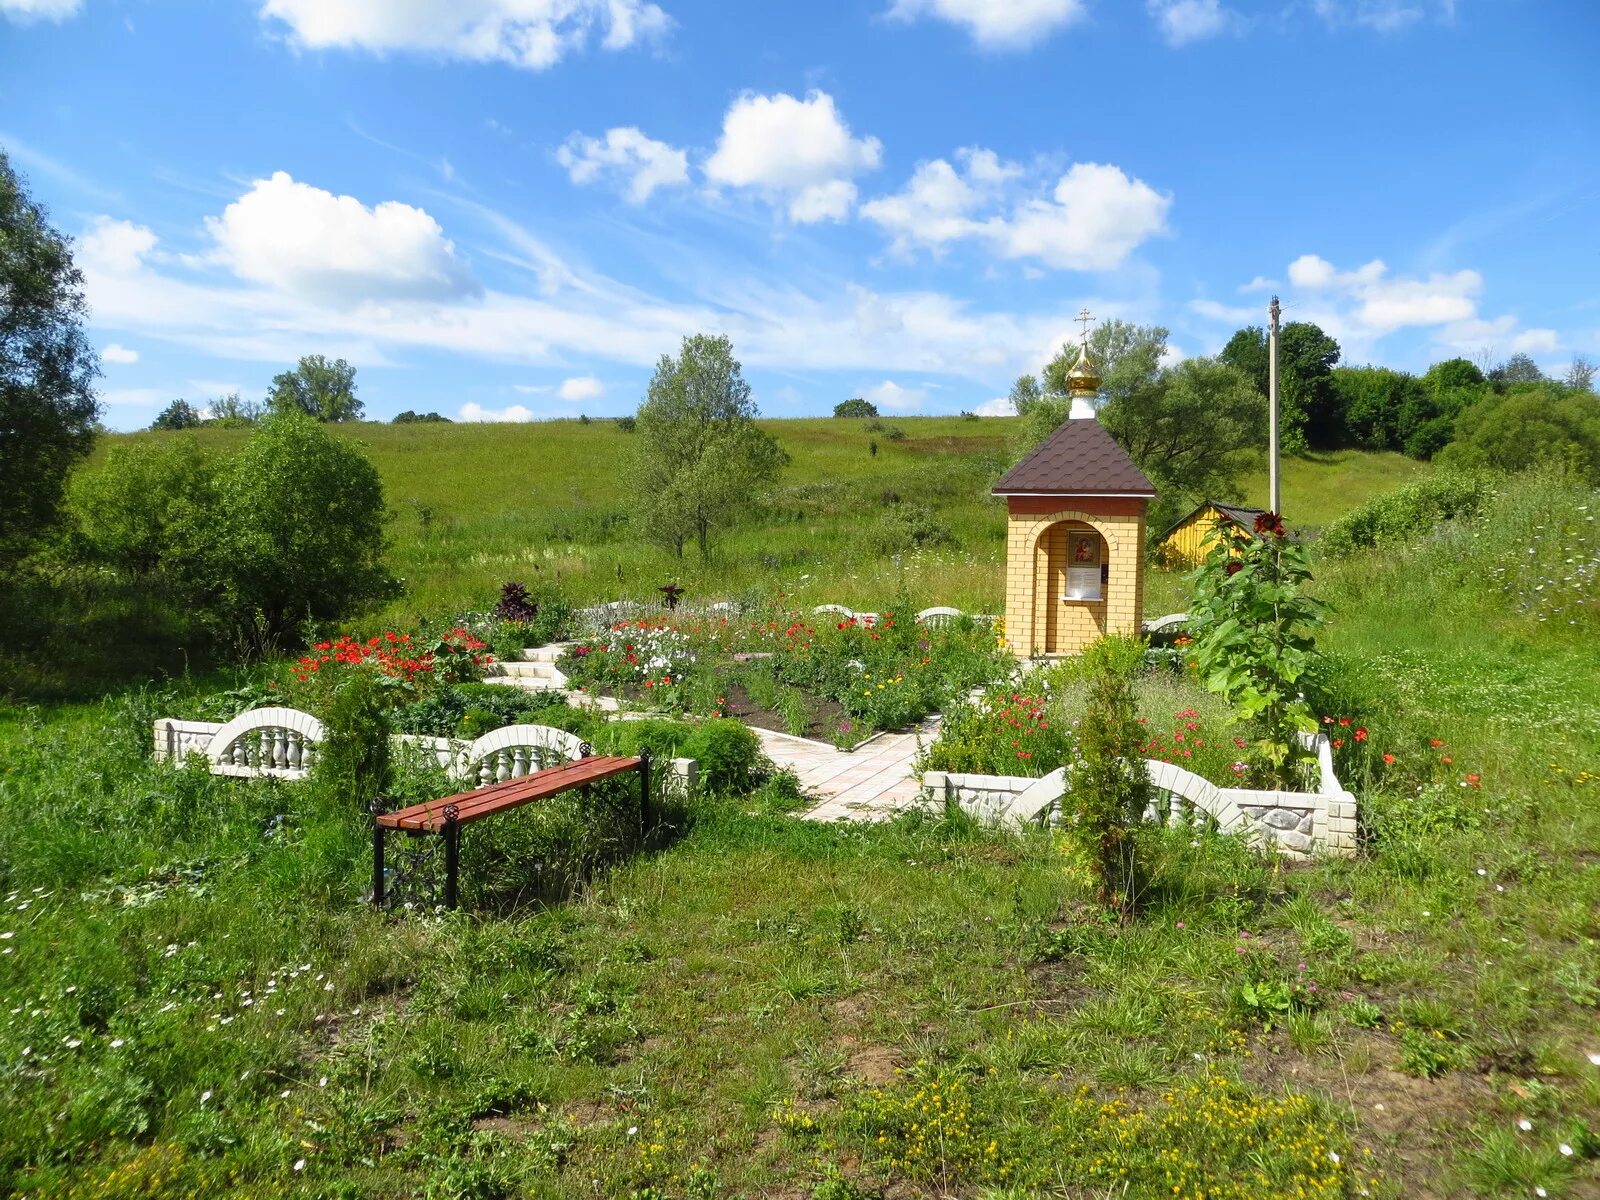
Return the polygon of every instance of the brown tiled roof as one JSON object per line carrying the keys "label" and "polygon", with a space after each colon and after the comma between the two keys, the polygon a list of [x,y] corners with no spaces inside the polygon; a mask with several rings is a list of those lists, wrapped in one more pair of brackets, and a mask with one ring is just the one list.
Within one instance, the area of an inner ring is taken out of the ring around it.
{"label": "brown tiled roof", "polygon": [[1154,488],[1132,460],[1095,418],[1065,420],[1043,443],[1008,472],[992,489],[995,494],[1075,495],[1088,494],[1156,495]]}

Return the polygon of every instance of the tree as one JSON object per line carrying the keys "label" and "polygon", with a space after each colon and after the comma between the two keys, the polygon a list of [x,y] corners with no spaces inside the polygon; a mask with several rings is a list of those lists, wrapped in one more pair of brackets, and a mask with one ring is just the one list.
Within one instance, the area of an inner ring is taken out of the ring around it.
{"label": "tree", "polygon": [[1517,383],[1536,383],[1544,380],[1545,376],[1534,360],[1527,353],[1519,352],[1514,354],[1508,359],[1494,367],[1488,373],[1488,379],[1497,391],[1504,392]]}
{"label": "tree", "polygon": [[281,373],[273,378],[268,397],[269,407],[275,411],[295,409],[324,422],[358,421],[362,418],[363,404],[355,395],[355,368],[343,359],[327,360],[323,355],[309,355],[301,358],[295,370]]}
{"label": "tree", "polygon": [[1239,477],[1258,458],[1266,436],[1265,402],[1242,372],[1213,358],[1190,358],[1161,370],[1145,385],[1105,402],[1098,419],[1152,482],[1159,494],[1149,513],[1151,524],[1159,528],[1176,520],[1184,510],[1206,498],[1234,499],[1241,495]]}
{"label": "tree", "polygon": [[1399,449],[1418,424],[1437,415],[1430,392],[1422,380],[1407,373],[1374,366],[1334,368],[1330,382],[1337,396],[1336,407],[1343,414],[1344,428],[1339,444],[1356,446],[1370,450]]}
{"label": "tree", "polygon": [[[1140,326],[1112,318],[1093,329],[1088,339],[1091,358],[1098,367],[1102,376],[1101,403],[1107,402],[1129,391],[1145,386],[1157,373],[1167,349],[1168,329],[1158,326]],[[1069,389],[1066,375],[1079,360],[1078,346],[1066,345],[1044,369],[1044,391],[1049,398],[1066,399]]]}
{"label": "tree", "polygon": [[199,411],[186,401],[180,398],[168,405],[155,419],[149,427],[153,430],[183,430],[197,427],[203,422]]}
{"label": "tree", "polygon": [[436,412],[417,413],[411,410],[405,410],[395,416],[392,420],[392,424],[429,423],[451,423],[450,419]]}
{"label": "tree", "polygon": [[231,428],[252,426],[260,422],[268,410],[264,403],[243,400],[237,391],[214,399],[206,408],[208,415],[203,423]]}
{"label": "tree", "polygon": [[1026,416],[1036,407],[1043,397],[1043,392],[1035,376],[1031,374],[1023,374],[1017,378],[1010,391],[1009,397],[1014,413],[1019,416]]}
{"label": "tree", "polygon": [[1594,362],[1581,355],[1575,355],[1563,380],[1563,384],[1569,388],[1581,390],[1592,390],[1597,368]]}
{"label": "tree", "polygon": [[1562,463],[1591,483],[1600,483],[1600,397],[1592,392],[1567,389],[1548,381],[1540,384],[1519,384],[1502,394],[1490,394],[1460,414],[1455,421],[1455,440],[1437,456],[1441,466],[1489,467],[1505,471],[1517,471],[1543,463]]}
{"label": "tree", "polygon": [[637,415],[637,435],[629,475],[634,504],[647,537],[682,557],[686,543],[693,538],[703,558],[708,555],[712,531],[732,522],[788,460],[775,441],[754,423],[757,410],[728,337],[698,334],[684,339],[679,357],[662,356]]}
{"label": "tree", "polygon": [[840,403],[835,406],[833,414],[834,418],[875,418],[879,416],[878,411],[874,405],[865,399],[857,397]]}
{"label": "tree", "polygon": [[220,465],[214,509],[196,511],[176,529],[170,571],[186,585],[195,607],[241,652],[262,653],[293,640],[304,620],[337,620],[396,593],[398,587],[383,565],[385,508],[381,479],[359,447],[331,436],[302,412],[284,411],[268,416],[239,451]]}
{"label": "tree", "polygon": [[4,152],[0,150],[0,569],[18,562],[54,523],[71,468],[90,448],[100,410],[91,386],[100,368],[82,327],[86,314],[81,272],[75,267],[68,242],[48,223],[46,211],[29,197]]}
{"label": "tree", "polygon": [[172,439],[144,440],[114,446],[102,467],[81,469],[72,476],[67,493],[67,510],[74,521],[76,554],[89,562],[121,572],[138,581],[184,557],[186,532],[202,531],[216,518],[215,467],[203,454],[193,436]]}
{"label": "tree", "polygon": [[[1320,448],[1338,445],[1345,425],[1330,373],[1340,357],[1339,344],[1311,322],[1289,322],[1279,332],[1280,444],[1286,453],[1299,453],[1312,446]],[[1221,353],[1220,360],[1245,372],[1264,397],[1268,392],[1269,341],[1265,330],[1252,325],[1236,332]]]}

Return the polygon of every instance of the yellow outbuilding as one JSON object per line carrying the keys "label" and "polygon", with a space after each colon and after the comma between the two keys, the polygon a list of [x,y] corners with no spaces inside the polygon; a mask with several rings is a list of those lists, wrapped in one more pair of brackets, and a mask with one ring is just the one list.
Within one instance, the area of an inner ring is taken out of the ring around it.
{"label": "yellow outbuilding", "polygon": [[1208,550],[1207,542],[1214,530],[1224,523],[1234,525],[1247,532],[1253,531],[1255,518],[1264,510],[1207,500],[1176,523],[1157,539],[1155,548],[1158,559],[1172,566],[1191,567],[1198,566],[1205,560]]}

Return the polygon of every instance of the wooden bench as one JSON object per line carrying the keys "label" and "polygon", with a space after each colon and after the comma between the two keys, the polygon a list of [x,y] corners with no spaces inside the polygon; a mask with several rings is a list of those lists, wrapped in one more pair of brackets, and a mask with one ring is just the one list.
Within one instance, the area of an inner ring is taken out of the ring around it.
{"label": "wooden bench", "polygon": [[374,882],[372,903],[382,909],[385,901],[385,834],[391,830],[414,836],[437,833],[444,839],[445,865],[444,905],[450,909],[457,908],[460,832],[464,825],[609,778],[633,772],[639,775],[641,821],[649,810],[651,756],[647,750],[638,756],[586,756],[514,779],[391,812],[374,814]]}

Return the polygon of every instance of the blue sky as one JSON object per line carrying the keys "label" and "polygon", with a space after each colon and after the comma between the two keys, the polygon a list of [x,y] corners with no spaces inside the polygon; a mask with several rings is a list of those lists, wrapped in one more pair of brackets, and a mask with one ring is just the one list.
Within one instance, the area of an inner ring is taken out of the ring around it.
{"label": "blue sky", "polygon": [[0,0],[0,141],[59,227],[79,240],[111,427],[138,428],[177,395],[199,404],[225,390],[259,398],[271,376],[307,352],[348,357],[371,417],[417,408],[472,419],[621,414],[636,408],[656,359],[694,331],[728,332],[767,415],[819,414],[855,394],[898,413],[986,410],[1073,331],[1076,310],[1169,326],[1176,355],[1213,354],[1239,324],[1262,323],[1270,291],[1282,294],[1287,319],[1314,319],[1342,342],[1346,360],[1418,369],[1443,356],[1526,352],[1557,372],[1577,353],[1600,358],[1600,7],[1587,0],[936,0],[723,0]]}

